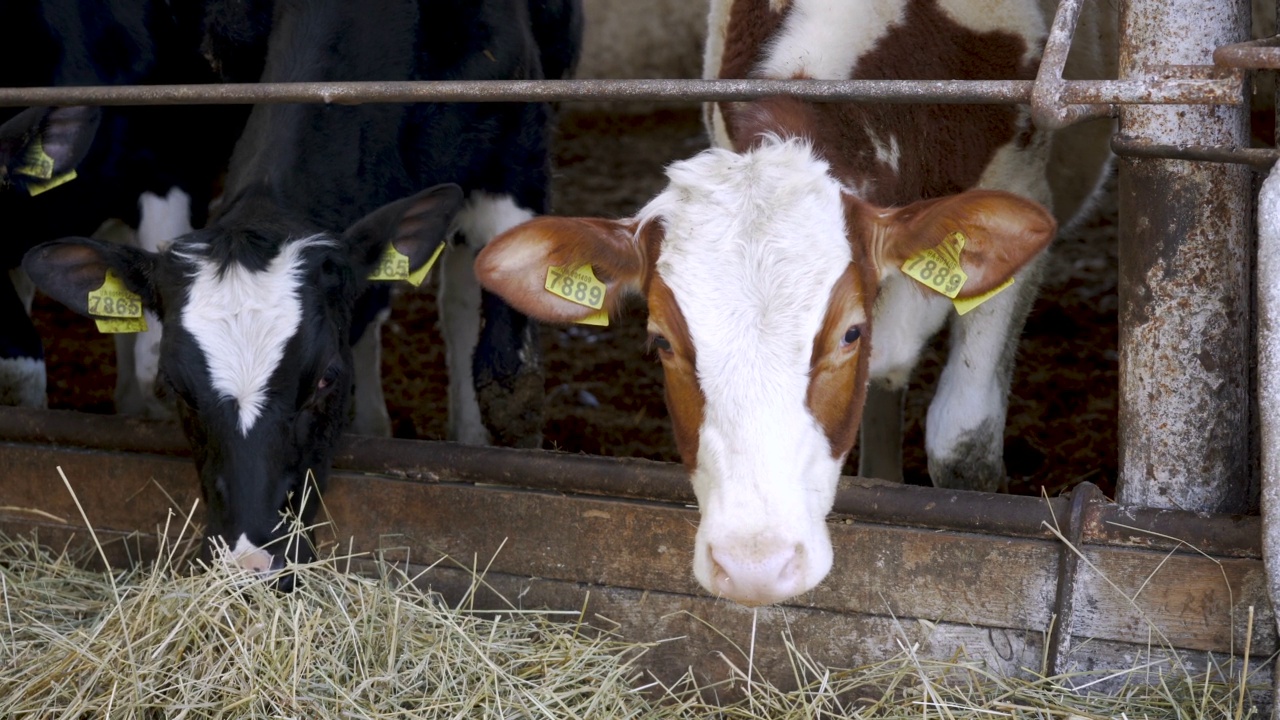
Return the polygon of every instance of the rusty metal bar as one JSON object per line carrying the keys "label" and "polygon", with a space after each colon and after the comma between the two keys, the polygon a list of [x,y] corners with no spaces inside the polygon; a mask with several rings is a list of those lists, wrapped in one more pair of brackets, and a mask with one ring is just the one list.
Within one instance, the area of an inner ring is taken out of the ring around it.
{"label": "rusty metal bar", "polygon": [[1159,158],[1247,165],[1260,170],[1266,170],[1273,166],[1280,157],[1280,151],[1273,148],[1261,148],[1230,146],[1220,147],[1180,144],[1155,143],[1117,134],[1112,137],[1111,146],[1114,153],[1119,157]]}
{"label": "rusty metal bar", "polygon": [[[1121,160],[1119,177],[1120,327],[1120,473],[1117,498],[1124,505],[1224,512],[1248,512],[1257,494],[1251,472],[1249,371],[1251,270],[1250,172],[1244,166],[1127,156]],[[1248,5],[1242,1],[1211,3],[1195,0],[1129,0],[1121,5],[1121,79],[1147,77],[1153,67],[1208,64],[1214,48],[1245,39],[1248,29]],[[1247,114],[1243,106],[1132,106],[1121,108],[1121,132],[1137,142],[1198,146],[1247,146]]]}
{"label": "rusty metal bar", "polygon": [[[369,102],[556,102],[592,100],[698,102],[747,100],[787,93],[816,102],[971,103],[1028,104],[1032,99],[1033,82],[1017,80],[938,81],[770,79],[726,80],[659,79],[591,80],[334,82],[0,88],[0,106],[55,105],[119,105],[313,103],[354,104]],[[1139,80],[1065,81],[1057,90],[1057,97],[1069,104],[1177,103],[1214,104],[1241,102],[1234,77],[1186,76],[1175,75]]]}
{"label": "rusty metal bar", "polygon": [[[1280,599],[1280,408],[1274,401],[1280,394],[1280,284],[1272,282],[1259,282],[1257,291],[1258,333],[1257,342],[1259,414],[1260,418],[1262,539],[1267,592],[1274,609]],[[1257,270],[1259,277],[1274,277],[1280,270],[1280,173],[1273,169],[1263,183],[1258,196],[1258,229]],[[1280,697],[1280,672],[1274,676],[1273,697]],[[1273,720],[1280,717],[1280,709],[1271,714]]]}
{"label": "rusty metal bar", "polygon": [[1230,44],[1217,48],[1213,54],[1213,61],[1217,66],[1247,69],[1280,69],[1280,35],[1255,40]]}
{"label": "rusty metal bar", "polygon": [[[631,458],[612,458],[444,443],[348,436],[335,459],[335,470],[389,476],[430,483],[467,483],[690,505],[696,503],[684,469],[678,465]],[[1048,539],[1054,536],[1045,526],[1069,513],[1069,500],[945,490],[888,483],[860,478],[843,478],[832,510],[838,520]],[[1121,507],[1099,502],[1084,531],[1084,541],[1147,549],[1176,550],[1184,543],[1206,553],[1232,557],[1260,557],[1258,517],[1206,518],[1189,513]],[[46,411],[18,408],[0,408],[0,443],[55,446],[88,450],[189,457],[189,447],[175,424],[117,416],[105,416],[69,411]]]}
{"label": "rusty metal bar", "polygon": [[1038,70],[1031,105],[1032,117],[1037,127],[1049,130],[1059,129],[1081,121],[1114,115],[1116,111],[1110,104],[1069,104],[1063,99],[1068,84],[1064,77],[1066,63],[1084,0],[1061,0],[1050,31]]}
{"label": "rusty metal bar", "polygon": [[1086,509],[1092,502],[1101,500],[1101,494],[1097,487],[1088,482],[1073,490],[1070,510],[1060,531],[1066,539],[1059,552],[1054,620],[1045,653],[1047,665],[1044,673],[1050,677],[1058,675],[1068,664],[1073,632],[1072,623],[1075,617],[1075,592],[1079,561],[1078,551],[1083,547]]}

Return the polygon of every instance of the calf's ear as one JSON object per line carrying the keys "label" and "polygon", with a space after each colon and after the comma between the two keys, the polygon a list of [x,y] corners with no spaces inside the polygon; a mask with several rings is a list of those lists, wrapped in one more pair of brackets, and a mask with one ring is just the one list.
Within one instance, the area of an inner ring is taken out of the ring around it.
{"label": "calf's ear", "polygon": [[360,277],[364,277],[380,261],[388,242],[409,259],[410,270],[417,270],[429,260],[441,242],[445,240],[455,216],[462,206],[464,198],[463,190],[456,184],[440,184],[383,206],[363,217],[346,230],[343,236],[349,247],[353,264]]}
{"label": "calf's ear", "polygon": [[88,294],[103,287],[109,269],[121,281],[127,289],[140,297],[144,307],[162,315],[159,294],[154,282],[156,256],[141,249],[85,238],[66,238],[37,245],[26,253],[22,262],[22,268],[41,291],[78,313],[91,317],[88,307]]}
{"label": "calf's ear", "polygon": [[101,120],[101,109],[94,106],[71,106],[67,107],[33,107],[23,111],[0,126],[0,167],[9,183],[17,185],[40,185],[67,174],[81,162],[91,146]]}
{"label": "calf's ear", "polygon": [[496,237],[478,254],[475,267],[477,278],[483,287],[500,296],[520,312],[544,322],[565,323],[579,322],[599,311],[565,299],[545,289],[550,268],[573,270],[590,266],[594,275],[605,286],[603,310],[610,312],[616,309],[626,293],[641,290],[646,270],[644,249],[651,244],[652,236],[662,232],[660,224],[654,220],[641,228],[635,220],[620,221],[586,218],[539,217],[516,226]]}
{"label": "calf's ear", "polygon": [[1005,191],[973,190],[943,198],[916,202],[901,208],[886,210],[874,208],[854,198],[846,198],[848,213],[862,229],[861,237],[880,239],[870,242],[871,251],[882,278],[922,252],[941,246],[958,233],[964,242],[959,258],[960,267],[968,277],[956,296],[960,300],[978,296],[997,288],[1048,246],[1056,234],[1056,222],[1048,210],[1038,203]]}

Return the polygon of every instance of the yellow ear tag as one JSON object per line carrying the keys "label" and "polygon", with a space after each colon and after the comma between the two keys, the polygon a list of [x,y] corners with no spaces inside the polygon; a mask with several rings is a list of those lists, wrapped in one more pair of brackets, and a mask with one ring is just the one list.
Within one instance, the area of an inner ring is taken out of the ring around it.
{"label": "yellow ear tag", "polygon": [[445,247],[445,241],[442,240],[426,263],[417,271],[410,274],[406,279],[409,283],[415,287],[419,287],[442,253]]}
{"label": "yellow ear tag", "polygon": [[77,172],[73,169],[64,174],[48,180],[44,182],[32,182],[27,184],[27,190],[30,196],[35,196],[53,189],[73,180],[77,177]]}
{"label": "yellow ear tag", "polygon": [[147,329],[140,297],[126,288],[113,270],[108,269],[101,287],[88,293],[87,306],[88,311],[94,318],[99,331],[103,333],[128,333],[141,332]]}
{"label": "yellow ear tag", "polygon": [[28,145],[23,159],[24,164],[19,167],[14,171],[30,177],[45,180],[52,179],[55,166],[55,161],[44,151],[40,138],[36,137],[30,145]]}
{"label": "yellow ear tag", "polygon": [[37,136],[27,148],[23,158],[23,164],[14,170],[15,174],[20,174],[32,179],[27,185],[27,191],[32,197],[55,188],[78,177],[74,168],[54,178],[55,162],[44,150],[40,140]]}
{"label": "yellow ear tag", "polygon": [[104,334],[117,334],[145,332],[148,328],[145,318],[94,318],[98,331]]}
{"label": "yellow ear tag", "polygon": [[608,326],[608,313],[603,309],[607,285],[597,279],[590,265],[586,265],[573,269],[553,266],[548,268],[544,288],[555,295],[569,301],[599,311],[577,321],[578,324],[601,326]]}
{"label": "yellow ear tag", "polygon": [[437,260],[444,248],[446,242],[442,240],[427,262],[415,272],[410,272],[409,258],[395,248],[394,243],[388,243],[382,257],[374,271],[369,275],[368,279],[378,281],[394,281],[403,280],[408,282],[415,287],[419,287]]}
{"label": "yellow ear tag", "polygon": [[606,327],[609,325],[609,315],[607,310],[600,310],[577,321],[576,324]]}
{"label": "yellow ear tag", "polygon": [[902,271],[925,286],[950,298],[954,299],[967,280],[967,275],[960,267],[960,256],[967,239],[963,233],[957,231],[950,234],[936,247],[923,250],[908,258],[902,265]]}
{"label": "yellow ear tag", "polygon": [[1014,283],[1014,278],[1010,277],[1008,280],[989,291],[981,295],[965,299],[953,299],[953,304],[958,314],[962,316],[993,297]]}

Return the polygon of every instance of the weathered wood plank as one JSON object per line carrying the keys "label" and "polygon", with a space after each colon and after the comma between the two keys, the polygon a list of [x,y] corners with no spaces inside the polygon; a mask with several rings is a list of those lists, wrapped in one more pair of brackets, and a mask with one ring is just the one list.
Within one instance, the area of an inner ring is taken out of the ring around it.
{"label": "weathered wood plank", "polygon": [[[953,659],[959,652],[986,663],[997,675],[1025,678],[1028,668],[1038,668],[1042,658],[1042,633],[1006,630],[878,616],[839,614],[796,607],[776,606],[754,610],[712,598],[530,578],[490,572],[472,599],[473,575],[468,571],[437,566],[421,576],[420,583],[438,592],[454,604],[466,599],[476,609],[549,608],[572,611],[564,620],[576,623],[578,611],[590,626],[609,630],[628,642],[656,643],[645,655],[641,667],[668,686],[691,670],[699,684],[726,683],[718,688],[723,693],[735,679],[740,681],[751,666],[754,678],[763,678],[782,688],[790,689],[815,678],[794,662],[788,644],[801,656],[827,667],[852,668],[893,658],[905,647],[914,647],[917,658],[938,660]],[[751,645],[753,614],[755,618],[755,646]],[[420,568],[406,567],[411,576]]]}
{"label": "weathered wood plank", "polygon": [[[428,564],[445,552],[464,565],[488,566],[493,573],[702,598],[730,623],[746,610],[705,598],[690,575],[690,556],[697,512],[677,505],[486,486],[438,483],[338,472],[324,501],[334,527],[321,535],[358,551],[398,549],[395,557]],[[976,632],[1043,633],[1050,627],[1059,547],[1051,541],[842,521],[830,525],[838,556],[830,578],[792,608],[767,610],[823,618],[845,651],[856,637],[878,647],[894,641],[892,618],[977,628]],[[79,513],[54,469],[62,465],[94,527],[101,531],[153,533],[172,519],[171,505],[187,513],[199,495],[194,470],[189,459],[0,443],[0,521],[11,528],[50,524],[49,519],[13,508],[35,508],[51,514],[84,537]],[[1275,647],[1257,559],[1231,559],[1220,565],[1198,556],[1177,554],[1159,571],[1139,598],[1175,647],[1225,653],[1242,645],[1229,613],[1254,604],[1259,610],[1255,648]],[[1107,596],[1097,584],[1084,579],[1077,584],[1079,614],[1072,634],[1146,646],[1149,629],[1131,608]],[[1158,552],[1090,546],[1085,549],[1107,575],[1134,590],[1164,555]],[[1235,595],[1227,596],[1218,586],[1225,571]]]}
{"label": "weathered wood plank", "polygon": [[1077,596],[1073,632],[1076,636],[1131,640],[1149,635],[1153,644],[1164,644],[1167,638],[1180,648],[1222,652],[1224,648],[1244,649],[1249,605],[1255,606],[1252,650],[1265,655],[1276,648],[1276,626],[1266,596],[1263,563],[1253,560],[1208,558],[1203,556],[1108,548],[1087,548],[1083,551],[1087,562],[1081,564],[1076,589]]}

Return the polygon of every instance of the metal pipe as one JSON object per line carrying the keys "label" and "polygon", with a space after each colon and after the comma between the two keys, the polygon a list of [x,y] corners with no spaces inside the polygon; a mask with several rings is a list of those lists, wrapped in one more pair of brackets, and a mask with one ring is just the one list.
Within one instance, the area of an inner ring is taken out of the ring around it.
{"label": "metal pipe", "polygon": [[1056,130],[1081,121],[1114,114],[1113,108],[1106,104],[1095,105],[1067,104],[1064,99],[1067,82],[1064,77],[1066,63],[1084,0],[1061,0],[1050,31],[1037,73],[1031,104],[1032,117],[1036,126],[1048,130]]}
{"label": "metal pipe", "polygon": [[[1251,472],[1249,368],[1251,255],[1249,171],[1243,166],[1124,156],[1119,173],[1120,261],[1120,474],[1117,498],[1123,505],[1225,512],[1247,512],[1257,496]],[[1245,39],[1248,29],[1248,5],[1242,1],[1209,3],[1198,0],[1128,0],[1121,5],[1121,79],[1148,77],[1153,68],[1207,64],[1214,48]],[[1121,132],[1137,142],[1197,146],[1247,146],[1247,115],[1243,106],[1126,106],[1121,110]]]}
{"label": "metal pipe", "polygon": [[[816,102],[965,103],[1025,104],[1031,102],[1034,82],[1022,80],[887,80],[739,79],[695,80],[690,79],[586,80],[397,81],[117,86],[35,87],[0,88],[0,106],[19,106],[304,103],[358,104],[368,102],[561,102],[591,100],[697,102],[750,100],[785,93]],[[1164,103],[1216,104],[1241,102],[1231,77],[1169,77],[1156,79],[1067,81],[1058,89],[1061,100],[1069,104]]]}
{"label": "metal pipe", "polygon": [[1054,622],[1050,632],[1045,654],[1047,664],[1045,674],[1051,677],[1057,675],[1068,667],[1075,616],[1076,582],[1079,565],[1078,551],[1084,544],[1085,517],[1087,509],[1092,502],[1101,500],[1101,494],[1097,487],[1089,483],[1084,483],[1072,491],[1072,500],[1065,527],[1059,529],[1065,539],[1059,550]]}
{"label": "metal pipe", "polygon": [[1232,44],[1217,48],[1213,55],[1213,61],[1217,66],[1250,69],[1280,69],[1280,35]]}
{"label": "metal pipe", "polygon": [[[1260,282],[1257,291],[1258,313],[1257,332],[1259,412],[1260,416],[1262,541],[1268,595],[1274,608],[1280,598],[1280,407],[1273,401],[1280,396],[1280,283]],[[1275,277],[1274,273],[1280,272],[1280,172],[1273,169],[1262,185],[1258,198],[1258,226],[1257,271],[1260,278]],[[1280,673],[1276,673],[1274,692],[1280,692]],[[1280,716],[1280,702],[1272,715],[1273,720]]]}
{"label": "metal pipe", "polygon": [[1233,146],[1225,147],[1210,147],[1195,145],[1181,145],[1147,142],[1123,135],[1114,135],[1111,139],[1111,148],[1116,155],[1122,157],[1162,158],[1247,165],[1260,170],[1266,170],[1272,167],[1280,156],[1280,152],[1273,148],[1258,148]]}

